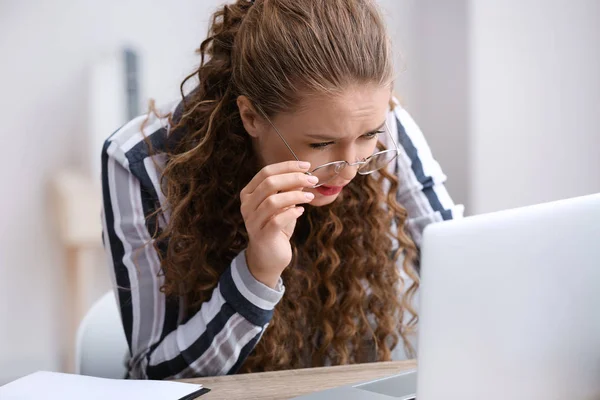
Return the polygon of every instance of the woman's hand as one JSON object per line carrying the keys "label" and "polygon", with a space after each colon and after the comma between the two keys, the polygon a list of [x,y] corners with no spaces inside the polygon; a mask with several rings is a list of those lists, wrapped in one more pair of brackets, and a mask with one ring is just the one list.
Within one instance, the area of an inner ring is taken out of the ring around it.
{"label": "woman's hand", "polygon": [[304,208],[296,205],[310,202],[315,198],[312,193],[303,191],[304,188],[313,186],[318,182],[318,178],[304,174],[310,167],[310,163],[305,162],[289,161],[266,166],[257,174],[240,193],[241,203],[241,211],[249,237],[248,247],[246,251],[246,258],[249,270],[256,279],[268,286],[275,287],[284,269],[290,264],[292,257],[290,239],[294,231],[297,219],[304,212]]}

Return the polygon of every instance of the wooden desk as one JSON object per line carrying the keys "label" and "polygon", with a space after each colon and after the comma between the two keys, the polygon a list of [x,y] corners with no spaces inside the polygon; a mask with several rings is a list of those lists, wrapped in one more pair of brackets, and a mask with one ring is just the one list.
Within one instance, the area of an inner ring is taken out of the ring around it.
{"label": "wooden desk", "polygon": [[200,397],[199,400],[223,399],[231,400],[244,399],[286,399],[344,385],[362,382],[384,377],[402,372],[407,370],[416,368],[416,362],[411,360],[342,366],[313,368],[307,369],[236,375],[226,376],[189,379],[181,381],[201,384],[211,389],[209,393]]}

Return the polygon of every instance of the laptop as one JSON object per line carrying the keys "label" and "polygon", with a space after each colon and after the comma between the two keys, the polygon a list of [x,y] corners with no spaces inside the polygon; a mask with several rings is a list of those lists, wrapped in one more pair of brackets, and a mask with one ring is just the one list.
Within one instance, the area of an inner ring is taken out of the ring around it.
{"label": "laptop", "polygon": [[600,194],[596,194],[430,225],[425,229],[422,250],[418,346],[418,374],[414,371],[370,382],[337,388],[297,398],[306,400],[339,399],[395,400],[400,399],[437,400],[455,399],[468,400],[524,399],[531,400],[600,399]]}

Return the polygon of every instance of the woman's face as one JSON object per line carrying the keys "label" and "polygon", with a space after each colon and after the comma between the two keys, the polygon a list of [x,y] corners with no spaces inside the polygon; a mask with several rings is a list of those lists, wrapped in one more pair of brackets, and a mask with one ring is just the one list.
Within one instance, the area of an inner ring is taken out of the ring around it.
{"label": "woman's face", "polygon": [[[345,161],[352,163],[370,156],[375,152],[378,133],[385,130],[384,122],[388,111],[391,92],[389,87],[365,85],[348,89],[335,96],[312,96],[303,101],[297,111],[281,113],[273,117],[271,121],[285,139],[300,161],[307,161],[311,163],[311,171],[321,165],[335,161]],[[247,98],[242,96],[237,100],[244,126],[253,139],[254,147],[262,166],[295,159],[293,155],[266,119],[254,112]],[[347,167],[322,187],[305,189],[313,193],[315,198],[310,204],[314,206],[322,206],[334,202],[341,191],[356,175],[358,167]]]}

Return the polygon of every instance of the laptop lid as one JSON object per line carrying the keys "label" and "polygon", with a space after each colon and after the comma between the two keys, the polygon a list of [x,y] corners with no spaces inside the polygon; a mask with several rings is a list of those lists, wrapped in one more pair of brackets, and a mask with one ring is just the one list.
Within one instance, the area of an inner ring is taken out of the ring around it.
{"label": "laptop lid", "polygon": [[435,224],[426,228],[422,253],[418,352],[419,368],[417,391],[419,400],[464,399],[583,399],[600,398],[600,194]]}

